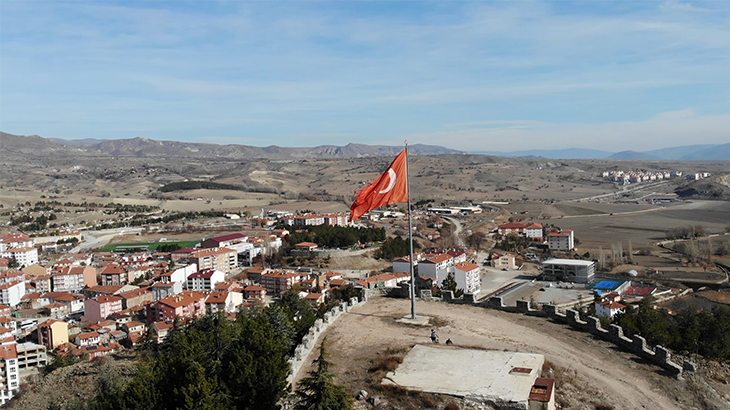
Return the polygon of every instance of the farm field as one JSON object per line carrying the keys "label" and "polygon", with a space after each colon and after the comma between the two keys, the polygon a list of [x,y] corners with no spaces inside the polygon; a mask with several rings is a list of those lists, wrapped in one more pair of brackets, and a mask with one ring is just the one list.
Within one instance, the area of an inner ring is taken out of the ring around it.
{"label": "farm field", "polygon": [[[666,230],[672,227],[683,226],[701,225],[705,227],[708,233],[720,233],[724,232],[730,220],[730,203],[722,201],[707,201],[693,200],[661,205],[641,205],[646,212],[635,213],[639,205],[630,205],[614,204],[609,207],[600,204],[580,206],[584,215],[576,215],[575,207],[569,208],[573,214],[569,217],[549,220],[563,229],[573,229],[580,241],[579,248],[596,248],[602,245],[621,242],[626,245],[630,239],[635,247],[653,246],[656,242],[666,239]],[[593,215],[588,212],[599,210],[604,211],[608,209],[613,210],[613,215]]]}

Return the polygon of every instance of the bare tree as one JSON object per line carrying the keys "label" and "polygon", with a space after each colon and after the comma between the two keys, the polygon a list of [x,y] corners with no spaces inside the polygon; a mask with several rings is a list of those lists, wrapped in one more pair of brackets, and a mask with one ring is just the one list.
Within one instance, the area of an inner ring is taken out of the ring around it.
{"label": "bare tree", "polygon": [[706,250],[706,258],[708,263],[712,263],[713,252],[714,246],[712,238],[708,238]]}
{"label": "bare tree", "polygon": [[617,245],[618,253],[619,264],[623,264],[624,262],[624,260],[623,247],[621,242],[620,241]]}
{"label": "bare tree", "polygon": [[628,258],[629,262],[633,263],[633,250],[632,241],[633,240],[629,239],[628,246]]}
{"label": "bare tree", "polygon": [[611,262],[612,266],[616,266],[617,264],[618,259],[617,256],[617,248],[615,244],[611,244]]}
{"label": "bare tree", "polygon": [[486,235],[482,232],[475,232],[468,236],[467,239],[467,243],[478,251],[481,250],[481,246],[484,241],[485,241],[486,237]]}
{"label": "bare tree", "polygon": [[606,264],[604,251],[602,247],[599,247],[599,266],[601,270],[605,270]]}
{"label": "bare tree", "polygon": [[686,255],[688,259],[688,262],[694,265],[697,263],[698,259],[698,247],[696,242],[694,239],[692,240],[687,241],[686,248]]}

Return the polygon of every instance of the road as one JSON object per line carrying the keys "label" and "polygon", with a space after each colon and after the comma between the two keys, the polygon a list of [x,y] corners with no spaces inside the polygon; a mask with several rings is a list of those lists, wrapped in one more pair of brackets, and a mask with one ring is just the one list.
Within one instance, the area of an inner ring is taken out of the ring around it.
{"label": "road", "polygon": [[667,183],[670,181],[661,181],[657,182],[644,184],[636,184],[627,186],[623,186],[622,189],[616,192],[607,193],[584,198],[579,198],[560,201],[558,202],[575,202],[588,201],[598,199],[611,197],[615,197],[623,194],[635,191],[644,189],[653,188]]}
{"label": "road", "polygon": [[455,230],[453,234],[454,234],[457,239],[458,246],[463,249],[468,249],[465,244],[460,234],[462,230],[462,226],[460,222],[456,219],[451,217],[446,216],[442,216],[443,218],[447,220],[455,226]]}
{"label": "road", "polygon": [[132,228],[117,228],[102,230],[84,232],[82,235],[83,240],[79,245],[72,249],[70,253],[78,253],[86,250],[100,248],[104,246],[115,236],[125,234],[135,234],[140,232],[144,229],[137,227]]}
{"label": "road", "polygon": [[659,206],[659,207],[642,210],[636,211],[617,212],[609,213],[596,214],[580,215],[565,215],[560,217],[560,219],[581,218],[604,217],[608,216],[631,215],[649,213],[663,210],[667,207],[663,206]]}

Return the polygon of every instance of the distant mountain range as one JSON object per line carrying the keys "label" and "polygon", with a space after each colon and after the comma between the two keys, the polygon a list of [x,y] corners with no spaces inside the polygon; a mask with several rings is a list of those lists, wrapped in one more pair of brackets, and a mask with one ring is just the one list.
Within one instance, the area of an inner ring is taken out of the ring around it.
{"label": "distant mountain range", "polygon": [[[204,157],[280,159],[337,158],[388,156],[395,155],[404,148],[400,146],[370,145],[350,143],[344,146],[325,145],[313,147],[290,148],[277,146],[259,147],[233,144],[225,145],[156,140],[140,137],[128,139],[106,140],[87,139],[81,140],[67,140],[55,138],[45,138],[38,136],[21,136],[0,132],[0,146],[6,154],[57,155],[64,153],[76,155],[101,155],[147,157]],[[416,155],[463,154],[463,152],[439,146],[416,144],[409,146],[409,152]]]}
{"label": "distant mountain range", "polygon": [[536,159],[540,158],[549,159],[599,159],[622,160],[643,160],[647,161],[660,160],[676,160],[685,161],[708,160],[721,160],[730,161],[730,143],[725,144],[716,144],[692,145],[667,148],[643,152],[639,152],[628,150],[615,153],[606,151],[587,149],[581,149],[531,150],[507,152],[487,151],[471,152],[475,154],[481,154],[508,157]]}
{"label": "distant mountain range", "polygon": [[[233,144],[227,145],[155,140],[142,137],[112,140],[89,139],[71,140],[33,136],[21,136],[0,132],[0,146],[5,154],[35,155],[39,156],[66,154],[95,156],[102,155],[146,157],[213,157],[236,158],[289,159],[325,158],[343,158],[393,156],[404,148],[399,146],[370,145],[350,143],[344,146],[325,145],[313,147],[292,148],[275,146],[261,147]],[[700,160],[721,160],[730,161],[730,143],[718,145],[695,145],[667,148],[643,152],[630,151],[612,152],[599,150],[574,148],[550,150],[529,150],[508,152],[486,151],[468,152],[472,154],[519,158],[541,159],[597,159],[646,161],[671,160],[689,161]],[[414,144],[409,147],[409,152],[415,155],[467,154],[465,152],[434,145]]]}

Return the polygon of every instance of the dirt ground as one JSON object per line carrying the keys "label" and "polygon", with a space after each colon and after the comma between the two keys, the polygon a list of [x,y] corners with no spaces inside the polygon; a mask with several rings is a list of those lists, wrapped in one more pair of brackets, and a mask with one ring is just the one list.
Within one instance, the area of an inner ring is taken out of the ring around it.
{"label": "dirt ground", "polygon": [[[376,297],[339,318],[325,333],[329,357],[340,380],[352,393],[364,389],[374,394],[388,394],[378,388],[378,380],[373,380],[372,368],[397,351],[405,351],[416,343],[429,343],[429,328],[436,327],[442,341],[451,338],[456,346],[526,352],[543,354],[553,367],[546,376],[556,378],[557,388],[556,400],[563,408],[580,409],[596,409],[598,404],[610,405],[614,409],[726,409],[730,404],[730,389],[718,380],[727,380],[727,376],[705,377],[701,374],[686,373],[686,380],[676,380],[667,375],[659,368],[590,335],[544,319],[468,306],[450,305],[439,302],[417,302],[417,314],[432,317],[430,326],[418,327],[399,324],[395,320],[410,314],[409,300]],[[301,377],[310,369],[305,367],[297,376]],[[313,360],[319,352],[315,351],[309,358]],[[419,408],[404,406],[400,402],[398,408]]]}

